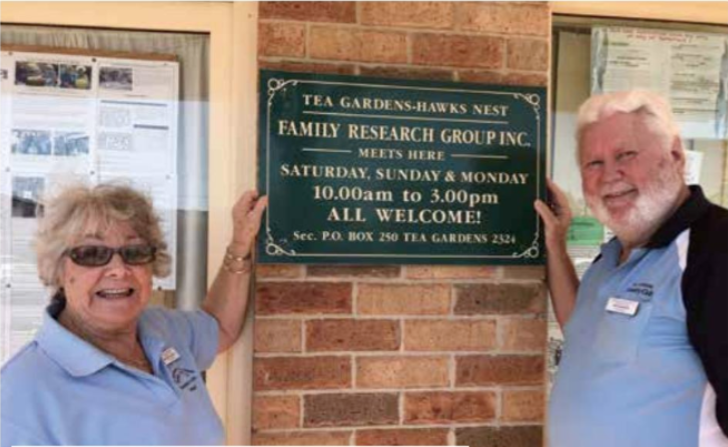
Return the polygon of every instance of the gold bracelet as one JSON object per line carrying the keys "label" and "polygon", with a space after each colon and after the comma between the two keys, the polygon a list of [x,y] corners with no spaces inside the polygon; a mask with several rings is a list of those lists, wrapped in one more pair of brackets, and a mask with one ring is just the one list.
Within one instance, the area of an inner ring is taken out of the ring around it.
{"label": "gold bracelet", "polygon": [[240,269],[236,269],[232,267],[229,263],[225,262],[223,264],[223,269],[230,273],[235,274],[244,274],[250,272],[252,268],[252,263],[250,259],[245,261]]}
{"label": "gold bracelet", "polygon": [[[245,256],[237,256],[231,252],[229,247],[228,247],[224,258],[222,266],[227,272],[235,274],[244,274],[250,272],[252,268],[252,263],[251,254],[249,253]],[[242,263],[242,265],[238,268],[233,267],[233,263]]]}
{"label": "gold bracelet", "polygon": [[225,260],[233,262],[243,262],[251,259],[251,254],[250,251],[247,255],[243,256],[239,256],[235,254],[231,251],[229,245],[226,249]]}

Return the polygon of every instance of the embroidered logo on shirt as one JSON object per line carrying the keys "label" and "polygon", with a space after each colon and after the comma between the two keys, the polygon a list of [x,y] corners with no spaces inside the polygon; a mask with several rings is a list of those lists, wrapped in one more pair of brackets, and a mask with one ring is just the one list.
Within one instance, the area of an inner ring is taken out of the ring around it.
{"label": "embroidered logo on shirt", "polygon": [[626,292],[631,293],[639,295],[645,299],[651,299],[654,293],[654,286],[649,283],[640,283],[634,283]]}
{"label": "embroidered logo on shirt", "polygon": [[172,377],[175,383],[183,390],[189,387],[189,391],[193,391],[197,389],[196,376],[194,371],[179,367],[172,370]]}

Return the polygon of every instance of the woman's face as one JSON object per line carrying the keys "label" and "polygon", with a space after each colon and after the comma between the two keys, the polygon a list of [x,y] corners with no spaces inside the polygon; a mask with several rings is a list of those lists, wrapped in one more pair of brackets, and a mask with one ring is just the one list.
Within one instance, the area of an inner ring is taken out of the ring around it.
{"label": "woman's face", "polygon": [[[152,262],[141,265],[127,265],[119,253],[115,253],[106,265],[93,267],[79,265],[67,255],[63,257],[60,281],[65,293],[67,302],[64,312],[69,312],[76,322],[80,322],[98,332],[121,332],[133,329],[139,316],[150,299],[152,288]],[[146,244],[127,223],[118,223],[100,231],[95,228],[82,235],[70,248],[89,245],[116,248],[125,246]]]}

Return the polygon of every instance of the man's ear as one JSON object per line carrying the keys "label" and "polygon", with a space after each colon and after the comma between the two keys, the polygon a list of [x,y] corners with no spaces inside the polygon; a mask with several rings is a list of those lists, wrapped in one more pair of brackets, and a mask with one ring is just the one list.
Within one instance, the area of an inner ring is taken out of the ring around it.
{"label": "man's ear", "polygon": [[681,139],[677,135],[673,140],[670,151],[671,158],[683,168],[685,167],[686,159]]}

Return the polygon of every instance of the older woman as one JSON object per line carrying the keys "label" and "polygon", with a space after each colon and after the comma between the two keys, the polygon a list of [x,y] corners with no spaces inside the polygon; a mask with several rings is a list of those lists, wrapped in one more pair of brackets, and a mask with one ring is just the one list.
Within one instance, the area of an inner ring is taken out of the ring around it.
{"label": "older woman", "polygon": [[157,217],[148,199],[129,187],[117,185],[68,188],[47,204],[39,224],[36,247],[40,277],[54,292],[42,326],[36,337],[2,368],[1,447],[14,445],[95,444],[178,444],[224,444],[224,433],[200,374],[211,365],[217,353],[228,349],[240,335],[248,298],[252,248],[267,201],[252,191],[245,193],[233,208],[234,231],[224,262],[200,310],[191,313],[147,306],[152,290],[152,276],[163,277],[169,273],[170,260]]}

